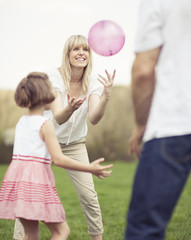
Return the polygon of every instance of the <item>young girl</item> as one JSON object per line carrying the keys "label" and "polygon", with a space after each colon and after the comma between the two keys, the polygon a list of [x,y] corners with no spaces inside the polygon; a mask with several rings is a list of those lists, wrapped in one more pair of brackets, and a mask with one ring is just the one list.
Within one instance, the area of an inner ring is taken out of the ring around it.
{"label": "young girl", "polygon": [[47,75],[43,73],[37,73],[35,72],[30,74],[20,82],[16,90],[15,96],[15,100],[18,106],[25,107],[29,109],[28,115],[22,116],[17,124],[16,128],[14,146],[12,161],[5,175],[0,192],[0,218],[7,219],[14,219],[19,218],[24,228],[25,233],[24,240],[37,240],[39,237],[39,220],[44,222],[50,230],[52,234],[52,240],[64,240],[68,238],[70,231],[65,218],[65,213],[56,191],[54,177],[50,166],[51,160],[57,166],[72,170],[90,172],[102,179],[109,176],[113,172],[104,170],[111,168],[112,164],[105,166],[98,165],[105,159],[98,159],[90,164],[80,163],[64,155],[62,152],[55,133],[54,127],[51,121],[46,119],[43,115],[44,110],[50,109],[51,104],[54,98],[52,87]]}

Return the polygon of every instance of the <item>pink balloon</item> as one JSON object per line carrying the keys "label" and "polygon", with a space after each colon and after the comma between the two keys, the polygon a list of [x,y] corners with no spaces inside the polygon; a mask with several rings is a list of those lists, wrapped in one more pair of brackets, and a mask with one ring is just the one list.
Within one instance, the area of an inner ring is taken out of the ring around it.
{"label": "pink balloon", "polygon": [[89,31],[88,36],[88,41],[91,48],[98,54],[104,56],[111,56],[116,54],[123,48],[125,41],[125,37],[124,33],[122,29],[119,25],[112,21],[108,20],[103,20],[94,24]]}

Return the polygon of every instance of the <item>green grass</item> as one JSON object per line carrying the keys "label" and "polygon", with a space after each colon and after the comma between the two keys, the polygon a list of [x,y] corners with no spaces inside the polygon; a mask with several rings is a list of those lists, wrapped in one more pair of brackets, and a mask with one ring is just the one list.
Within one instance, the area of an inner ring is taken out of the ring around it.
{"label": "green grass", "polygon": [[[136,163],[132,163],[116,162],[114,166],[112,176],[103,180],[94,177],[96,192],[97,190],[102,211],[104,226],[104,240],[123,240],[124,232],[126,221],[126,214],[131,194],[131,190],[134,174],[136,167]],[[55,175],[57,190],[66,212],[67,221],[71,230],[69,240],[90,240],[91,238],[87,233],[87,229],[84,216],[82,211],[74,188],[64,169],[52,166],[53,171]],[[191,186],[191,177],[190,177],[175,210],[170,223],[167,229],[166,240],[191,240],[191,207],[190,198]],[[4,220],[0,220],[0,239],[7,240],[11,240],[13,235],[14,221]],[[42,222],[40,225],[41,231],[40,240],[46,240],[50,239],[50,232]],[[7,165],[0,165],[0,183],[2,180],[7,167]]]}

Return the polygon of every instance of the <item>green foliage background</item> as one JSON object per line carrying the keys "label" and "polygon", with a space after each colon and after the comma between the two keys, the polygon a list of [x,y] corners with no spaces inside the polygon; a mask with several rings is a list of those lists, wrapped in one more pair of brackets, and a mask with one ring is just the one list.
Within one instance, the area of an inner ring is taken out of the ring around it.
{"label": "green foliage background", "polygon": [[[98,124],[93,126],[88,123],[88,127],[89,129],[87,137],[87,146],[90,158],[90,161],[100,157],[104,157],[106,161],[113,161],[117,159],[128,161],[133,159],[128,153],[128,143],[131,133],[133,126],[133,121],[132,106],[130,94],[130,90],[128,86],[114,86],[112,93],[112,95],[103,118]],[[14,99],[14,91],[8,90],[0,90],[0,157],[0,163],[9,163],[11,159],[12,146],[6,146],[3,141],[4,133],[9,129],[14,129],[15,125],[22,114],[26,113],[26,109],[22,109],[16,106]]]}

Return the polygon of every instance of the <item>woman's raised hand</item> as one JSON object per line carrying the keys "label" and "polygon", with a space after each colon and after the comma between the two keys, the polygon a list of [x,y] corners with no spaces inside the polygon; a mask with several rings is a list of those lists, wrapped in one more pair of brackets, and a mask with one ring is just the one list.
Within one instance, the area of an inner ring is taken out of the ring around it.
{"label": "woman's raised hand", "polygon": [[68,101],[68,107],[73,111],[77,110],[83,103],[86,99],[86,97],[82,98],[80,98],[76,99],[75,97],[71,97],[69,93],[67,93]]}
{"label": "woman's raised hand", "polygon": [[99,74],[97,75],[99,76],[98,81],[103,84],[104,88],[104,94],[107,99],[109,99],[111,95],[113,84],[115,76],[116,70],[114,70],[112,75],[107,72],[109,71],[105,70],[107,77],[107,78],[104,77]]}
{"label": "woman's raised hand", "polygon": [[92,174],[96,175],[98,178],[103,179],[106,177],[109,177],[111,175],[112,171],[112,170],[107,171],[105,170],[109,169],[113,167],[113,164],[105,165],[106,166],[101,166],[100,163],[104,161],[104,158],[100,158],[100,159],[93,161],[90,165],[92,169],[92,171],[91,169]]}

